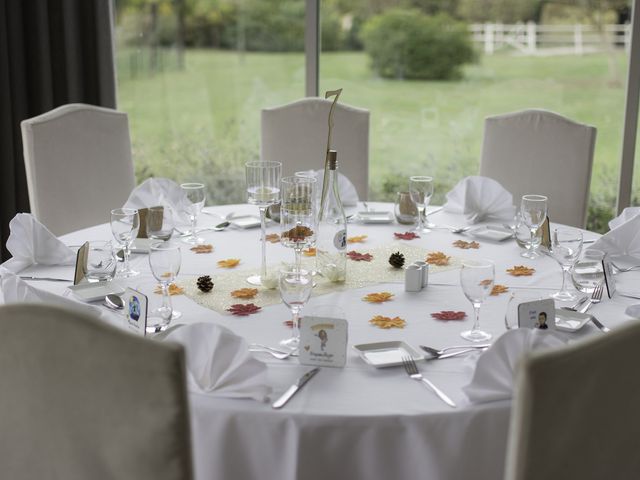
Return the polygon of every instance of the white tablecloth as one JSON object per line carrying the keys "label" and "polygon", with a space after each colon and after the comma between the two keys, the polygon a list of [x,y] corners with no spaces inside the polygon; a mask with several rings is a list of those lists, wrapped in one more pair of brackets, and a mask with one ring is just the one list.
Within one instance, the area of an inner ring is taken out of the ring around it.
{"label": "white tablecloth", "polygon": [[[273,410],[269,404],[246,400],[224,400],[201,394],[190,394],[196,479],[381,479],[460,479],[464,478],[497,479],[502,478],[510,406],[508,402],[469,406],[460,388],[470,382],[474,361],[463,357],[420,363],[421,371],[460,405],[452,410],[418,382],[411,381],[401,368],[374,369],[363,362],[350,347],[345,369],[325,368],[281,410]],[[458,334],[472,325],[472,308],[459,287],[459,270],[431,275],[429,287],[419,293],[405,293],[403,284],[387,284],[312,298],[308,307],[336,303],[347,313],[350,345],[380,341],[403,340],[415,347],[420,344],[440,347],[464,342]],[[470,238],[437,229],[409,243],[458,257],[492,259],[496,264],[496,283],[508,285],[510,289],[533,288],[545,294],[561,287],[561,269],[555,261],[545,256],[532,261],[520,258],[520,250],[513,239],[500,243],[480,240],[480,250],[462,250],[452,247],[453,240]],[[210,321],[224,325],[251,342],[275,345],[291,333],[282,323],[290,316],[288,309],[282,304],[265,308],[260,313],[244,317],[224,316],[195,304],[184,296],[173,297],[174,307],[184,313],[179,323]],[[202,234],[216,248],[212,254],[196,255],[185,245],[179,282],[204,274],[216,275],[225,272],[215,266],[218,259],[241,258],[243,268],[260,265],[259,230],[229,230]],[[296,359],[280,361],[264,354],[255,354],[269,365],[269,379],[276,398],[309,367],[299,365]],[[365,251],[394,241],[393,233],[411,229],[403,225],[367,225],[349,224],[349,236],[368,234],[366,243],[352,245],[354,250]],[[505,331],[505,313],[508,294],[489,298],[482,307],[481,327],[498,337]],[[623,309],[635,301],[617,296],[593,307],[592,312],[610,328],[629,320]],[[108,224],[65,235],[67,244],[111,238]],[[132,265],[145,273],[128,281],[131,286],[149,290],[153,284],[146,255],[132,255]],[[367,323],[376,314],[403,317],[408,323],[404,329],[381,330]],[[267,244],[268,264],[292,260],[293,252],[278,244]],[[465,310],[469,316],[463,321],[440,322],[431,318],[430,313],[442,310]],[[383,290],[395,293],[395,300],[382,304],[370,304],[360,300],[364,294]],[[530,277],[512,277],[504,270],[518,263],[535,267],[536,273]],[[462,216],[440,212],[429,218],[437,224],[462,225]],[[206,209],[218,213],[256,213],[254,206],[234,205]],[[50,276],[72,275],[70,267],[37,267],[29,271]],[[630,273],[619,276],[620,288],[630,291],[640,274]],[[36,286],[63,294],[64,284],[38,282]],[[573,337],[601,334],[591,323]],[[213,216],[201,215],[200,227],[221,222]],[[278,225],[270,224],[268,233],[279,233]],[[373,204],[374,208],[390,209],[391,205]],[[597,236],[586,232],[585,239]]]}

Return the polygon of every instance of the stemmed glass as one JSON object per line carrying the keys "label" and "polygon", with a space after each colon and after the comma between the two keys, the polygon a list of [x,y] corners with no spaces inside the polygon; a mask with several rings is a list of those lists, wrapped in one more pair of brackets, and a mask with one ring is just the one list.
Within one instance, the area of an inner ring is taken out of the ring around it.
{"label": "stemmed glass", "polygon": [[157,242],[150,245],[149,263],[153,275],[161,285],[162,293],[162,304],[159,308],[155,310],[159,316],[156,322],[147,325],[147,331],[163,331],[169,324],[172,318],[173,309],[169,292],[169,286],[175,279],[179,272],[181,264],[181,254],[180,247],[175,244],[167,242]]}
{"label": "stemmed glass", "polygon": [[138,210],[127,208],[118,208],[111,211],[111,217],[110,221],[112,233],[115,239],[123,250],[124,260],[122,269],[118,271],[118,277],[133,277],[140,273],[130,268],[129,262],[130,252],[130,247],[137,236],[139,228],[139,217]]}
{"label": "stemmed glass", "polygon": [[197,219],[205,203],[206,197],[205,185],[201,183],[184,183],[180,185],[180,187],[183,193],[182,204],[182,209],[189,217],[191,225],[189,235],[183,239],[183,242],[195,245],[203,243],[204,239],[198,236],[196,226],[197,228]]}
{"label": "stemmed glass", "polygon": [[282,300],[292,312],[292,334],[290,338],[285,339],[280,342],[281,345],[294,349],[298,348],[299,344],[299,323],[300,313],[310,297],[313,286],[313,277],[310,271],[295,269],[288,269],[280,271],[279,282],[279,287]]}
{"label": "stemmed glass", "polygon": [[282,202],[280,214],[281,232],[281,242],[284,246],[295,249],[295,266],[296,270],[301,270],[301,263],[302,249],[315,245],[316,235],[316,208],[315,195],[316,179],[308,177],[286,177],[282,179]]}
{"label": "stemmed glass", "polygon": [[487,260],[480,260],[473,263],[463,262],[460,274],[460,281],[464,294],[474,307],[474,323],[471,330],[463,331],[460,335],[465,339],[474,342],[479,342],[489,340],[493,335],[479,329],[479,319],[480,307],[493,288],[495,275],[495,268],[493,263]]}
{"label": "stemmed glass", "polygon": [[547,197],[540,195],[523,195],[521,202],[521,207],[520,212],[523,221],[530,231],[530,241],[526,251],[520,255],[526,258],[534,259],[540,256],[537,250],[536,234],[538,230],[544,222],[547,216]]}
{"label": "stemmed glass", "polygon": [[429,232],[430,225],[426,215],[426,210],[434,193],[433,178],[428,176],[411,176],[409,183],[409,191],[411,199],[415,203],[418,210],[418,222],[415,231],[416,233]]}
{"label": "stemmed glass", "polygon": [[570,278],[570,271],[577,261],[581,253],[583,244],[583,236],[581,231],[576,229],[562,228],[558,228],[553,230],[551,241],[551,249],[550,254],[561,266],[563,273],[563,280],[561,290],[555,293],[551,294],[551,297],[560,301],[574,301],[578,299],[579,295],[568,290],[568,286]]}
{"label": "stemmed glass", "polygon": [[169,206],[155,206],[149,208],[146,218],[146,224],[147,238],[165,241],[170,239],[173,233],[175,225],[173,214],[173,212]]}

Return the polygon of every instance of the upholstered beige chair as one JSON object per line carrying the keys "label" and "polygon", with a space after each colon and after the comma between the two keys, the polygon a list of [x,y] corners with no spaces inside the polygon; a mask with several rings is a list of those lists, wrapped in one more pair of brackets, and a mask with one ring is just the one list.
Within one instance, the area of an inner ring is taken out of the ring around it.
{"label": "upholstered beige chair", "polygon": [[490,117],[485,120],[484,139],[481,158],[480,175],[495,179],[511,192],[517,207],[524,194],[540,194],[548,196],[549,217],[551,221],[579,227],[585,227],[595,142],[597,131],[595,127],[580,124],[552,112],[541,110],[525,110],[512,113]]}
{"label": "upholstered beige chair", "polygon": [[[306,98],[286,105],[262,110],[261,121],[261,159],[267,161],[280,161],[283,165],[282,176],[289,176],[298,171],[323,169],[324,165],[328,131],[328,116],[332,101],[319,98]],[[361,200],[366,200],[368,195],[369,129],[369,111],[338,103],[334,111],[334,126],[332,132],[332,148],[338,151],[338,170],[353,183]]]}
{"label": "upholstered beige chair", "polygon": [[31,211],[35,217],[57,235],[108,221],[110,209],[122,207],[135,185],[127,114],[113,110],[84,104],[68,104],[33,118],[21,122],[25,164]]}
{"label": "upholstered beige chair", "polygon": [[184,353],[181,346],[144,339],[106,325],[85,314],[53,306],[29,304],[13,304],[0,307],[0,477],[14,480],[53,479],[78,480],[82,479],[101,480],[125,479],[148,480],[189,480],[192,476],[189,418],[186,390]]}
{"label": "upholstered beige chair", "polygon": [[637,409],[640,404],[640,381],[636,369],[640,362],[640,323],[634,321],[607,334],[598,334],[588,340],[560,350],[534,354],[522,361],[517,378],[517,384],[511,418],[505,480],[553,480],[564,479],[601,480],[605,479],[628,480],[640,478],[640,457],[637,444],[640,433],[640,416]]}

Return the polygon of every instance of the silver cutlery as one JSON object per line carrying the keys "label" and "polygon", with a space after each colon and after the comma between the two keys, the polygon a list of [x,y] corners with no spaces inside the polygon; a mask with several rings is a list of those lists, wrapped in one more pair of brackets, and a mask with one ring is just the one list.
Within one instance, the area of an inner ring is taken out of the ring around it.
{"label": "silver cutlery", "polygon": [[284,394],[277,399],[272,405],[272,408],[277,409],[281,408],[314,376],[317,374],[320,369],[317,367],[311,370],[310,370],[303,375],[292,385],[286,390]]}
{"label": "silver cutlery", "polygon": [[19,278],[23,280],[43,281],[62,282],[73,282],[73,280],[67,279],[48,277],[39,277],[33,276],[21,275]]}
{"label": "silver cutlery", "polygon": [[595,316],[591,315],[590,314],[590,319],[594,325],[602,331],[606,333],[610,331],[610,329],[601,323]]}
{"label": "silver cutlery", "polygon": [[600,282],[594,289],[590,298],[586,301],[584,305],[576,310],[580,313],[586,313],[589,308],[594,304],[600,303],[602,297],[604,285]]}
{"label": "silver cutlery", "polygon": [[287,348],[275,348],[267,345],[255,343],[248,344],[250,349],[259,349],[268,350],[277,353],[285,354],[289,354],[293,356],[298,356],[298,350],[296,349],[291,350]]}
{"label": "silver cutlery", "polygon": [[628,267],[623,268],[619,267],[614,263],[612,261],[612,264],[616,271],[616,273],[623,273],[632,271],[640,269],[640,265],[636,265]]}
{"label": "silver cutlery", "polygon": [[411,358],[403,355],[402,360],[405,370],[411,379],[422,382],[426,385],[443,401],[448,405],[454,408],[456,407],[456,404],[443,392],[430,381],[419,372],[415,361]]}
{"label": "silver cutlery", "polygon": [[429,225],[428,228],[433,229],[446,229],[450,231],[451,233],[458,234],[463,233],[467,231],[471,228],[471,226],[457,227],[449,225]]}
{"label": "silver cutlery", "polygon": [[281,353],[261,348],[257,348],[253,347],[255,348],[249,348],[249,351],[255,353],[263,353],[268,354],[272,356],[277,359],[282,360],[286,359],[292,356],[294,352],[294,351],[287,352],[283,352]]}
{"label": "silver cutlery", "polygon": [[477,350],[483,350],[491,346],[491,344],[481,344],[477,345],[457,346],[446,347],[440,350],[431,347],[420,345],[421,349],[431,355],[431,358],[427,359],[444,359],[454,357],[462,354],[471,352]]}
{"label": "silver cutlery", "polygon": [[103,305],[112,310],[118,311],[124,309],[124,301],[119,295],[111,294],[106,295],[104,300]]}

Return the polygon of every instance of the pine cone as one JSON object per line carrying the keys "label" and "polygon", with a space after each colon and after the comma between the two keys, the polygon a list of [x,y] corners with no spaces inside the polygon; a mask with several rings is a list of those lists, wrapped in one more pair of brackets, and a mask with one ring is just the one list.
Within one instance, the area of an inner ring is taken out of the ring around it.
{"label": "pine cone", "polygon": [[388,260],[390,265],[391,265],[395,268],[402,268],[405,263],[405,258],[403,254],[399,252],[395,252],[390,255],[389,260]]}
{"label": "pine cone", "polygon": [[205,293],[211,291],[214,285],[213,281],[209,275],[205,275],[205,276],[198,277],[197,281],[197,285],[198,289]]}

